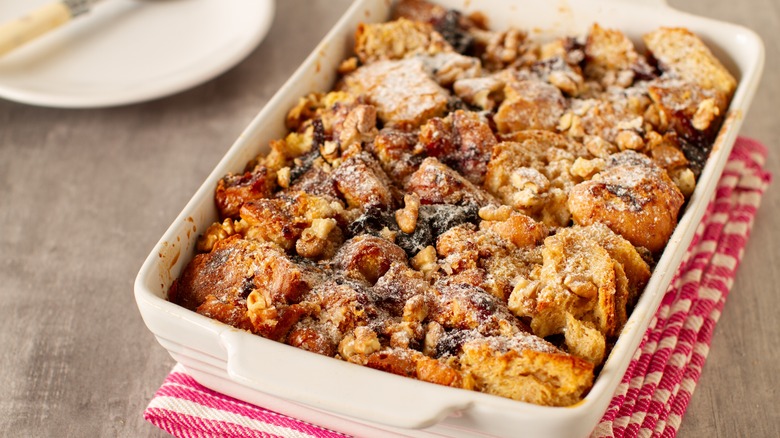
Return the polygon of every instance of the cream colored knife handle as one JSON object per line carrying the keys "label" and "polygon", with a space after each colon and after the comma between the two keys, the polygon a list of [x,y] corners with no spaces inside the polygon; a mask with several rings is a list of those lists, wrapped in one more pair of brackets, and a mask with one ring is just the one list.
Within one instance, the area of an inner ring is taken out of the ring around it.
{"label": "cream colored knife handle", "polygon": [[1,56],[34,39],[66,23],[72,19],[71,10],[62,1],[57,1],[45,5],[16,20],[0,25],[0,56]]}

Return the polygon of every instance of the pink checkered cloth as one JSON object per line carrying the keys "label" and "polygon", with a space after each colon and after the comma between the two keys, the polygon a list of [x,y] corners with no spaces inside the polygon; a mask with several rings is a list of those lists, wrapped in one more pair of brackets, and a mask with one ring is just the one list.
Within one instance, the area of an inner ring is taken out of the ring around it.
{"label": "pink checkered cloth", "polygon": [[[771,179],[770,174],[764,170],[767,148],[755,141],[741,137],[736,143],[712,201],[709,205],[685,258],[606,412],[591,437],[675,436],[706,359],[715,325],[719,318],[743,254],[761,198]],[[201,386],[177,364],[157,392],[144,413],[145,420],[178,437],[283,437],[320,438],[341,437],[345,435],[291,418],[229,397]]]}

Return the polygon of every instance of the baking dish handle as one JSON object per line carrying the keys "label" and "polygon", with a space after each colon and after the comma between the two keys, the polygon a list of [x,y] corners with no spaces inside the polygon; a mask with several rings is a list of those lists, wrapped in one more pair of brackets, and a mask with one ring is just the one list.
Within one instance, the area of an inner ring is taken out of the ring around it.
{"label": "baking dish handle", "polygon": [[306,351],[236,330],[227,330],[219,336],[228,353],[227,370],[229,377],[239,384],[278,398],[306,405],[313,408],[362,420],[401,428],[414,429],[424,428],[435,424],[451,414],[468,409],[472,402],[460,395],[461,390],[432,384],[375,370]]}

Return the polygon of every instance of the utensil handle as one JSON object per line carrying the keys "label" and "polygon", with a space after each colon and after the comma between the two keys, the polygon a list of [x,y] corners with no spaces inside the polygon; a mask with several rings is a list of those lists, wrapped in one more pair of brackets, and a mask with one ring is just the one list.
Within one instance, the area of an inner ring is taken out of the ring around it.
{"label": "utensil handle", "polygon": [[[471,404],[467,391],[448,392],[448,397],[432,396],[430,391],[419,393],[419,385],[430,385],[413,379],[392,375],[378,380],[376,375],[379,371],[308,352],[232,329],[220,333],[221,340],[227,351],[228,357],[226,368],[230,379],[245,386],[275,397],[289,400],[333,413],[401,428],[416,429],[428,427],[437,423],[452,413],[467,410]],[[262,349],[257,348],[258,341],[264,343]],[[282,357],[286,358],[283,363],[274,359]],[[442,386],[441,390],[456,391]],[[348,380],[352,384],[344,385]]]}
{"label": "utensil handle", "polygon": [[10,22],[0,25],[0,56],[5,54],[42,35],[66,23],[71,20],[72,16],[70,9],[61,1],[55,1],[30,12],[26,15]]}

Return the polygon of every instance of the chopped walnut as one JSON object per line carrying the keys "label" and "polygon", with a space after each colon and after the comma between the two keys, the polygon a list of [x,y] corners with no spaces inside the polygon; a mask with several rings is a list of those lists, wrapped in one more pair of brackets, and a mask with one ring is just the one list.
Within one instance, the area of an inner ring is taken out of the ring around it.
{"label": "chopped walnut", "polygon": [[693,172],[690,168],[684,167],[686,168],[678,168],[668,171],[670,177],[675,184],[686,199],[692,195],[696,185],[696,179]]}
{"label": "chopped walnut", "polygon": [[360,326],[355,328],[353,332],[345,336],[339,344],[338,349],[340,355],[347,361],[364,365],[369,355],[380,350],[381,346],[376,333],[367,327]]}
{"label": "chopped walnut", "polygon": [[513,187],[521,191],[528,191],[534,195],[538,194],[541,191],[546,191],[550,186],[550,182],[548,178],[538,170],[530,167],[519,167],[513,171],[510,177],[510,182]]}
{"label": "chopped walnut", "polygon": [[389,329],[390,333],[390,346],[394,348],[408,348],[417,339],[423,335],[422,326],[417,322],[410,322],[404,321],[394,325]]}
{"label": "chopped walnut", "polygon": [[321,106],[321,99],[322,95],[317,93],[313,93],[299,99],[297,105],[288,112],[286,119],[286,125],[288,129],[297,130],[302,126],[304,122],[311,119],[315,116],[316,112]]}
{"label": "chopped walnut", "polygon": [[392,242],[395,242],[397,236],[397,232],[395,231],[390,230],[389,228],[385,226],[379,232],[380,237],[382,237]]}
{"label": "chopped walnut", "polygon": [[365,142],[372,141],[378,132],[376,125],[376,108],[370,105],[359,105],[350,111],[341,125],[338,135],[339,143],[343,153],[351,146],[356,143],[359,145]]}
{"label": "chopped walnut", "polygon": [[461,79],[455,82],[453,88],[456,95],[468,103],[489,111],[493,110],[503,98],[503,89],[505,84],[497,78],[492,76],[487,77],[469,78]]}
{"label": "chopped walnut", "polygon": [[606,164],[605,160],[601,158],[597,158],[590,160],[580,157],[578,157],[573,164],[570,171],[573,175],[578,176],[584,179],[590,179],[597,173],[601,171],[605,168]]}
{"label": "chopped walnut", "polygon": [[339,147],[337,142],[333,141],[325,141],[319,148],[321,156],[329,163],[333,163],[339,156]]}
{"label": "chopped walnut", "polygon": [[[330,233],[337,229],[335,220],[331,218],[324,219],[318,218],[313,220],[311,226],[303,230],[301,236],[296,243],[296,251],[300,256],[308,258],[317,258],[323,255],[328,248],[329,239]],[[329,252],[333,253],[335,249],[331,248]]]}
{"label": "chopped walnut", "polygon": [[699,131],[704,131],[709,127],[713,120],[715,120],[720,113],[714,98],[709,98],[700,102],[692,119],[692,126]]}
{"label": "chopped walnut", "polygon": [[396,211],[395,216],[396,221],[399,227],[404,233],[411,234],[413,233],[417,225],[420,203],[420,197],[415,193],[404,195],[405,208]]}
{"label": "chopped walnut", "polygon": [[247,296],[247,314],[255,327],[262,326],[270,327],[271,329],[277,325],[279,316],[279,311],[273,304],[272,298],[259,290],[255,289]]}
{"label": "chopped walnut", "polygon": [[583,126],[581,117],[574,114],[571,118],[567,129],[560,131],[565,132],[571,137],[579,139],[585,137],[585,131]]}
{"label": "chopped walnut", "polygon": [[213,248],[216,242],[217,242],[233,235],[244,231],[246,225],[242,220],[235,221],[227,217],[222,223],[213,223],[197,241],[197,249],[201,252],[210,252]]}
{"label": "chopped walnut", "polygon": [[421,323],[428,315],[428,308],[423,295],[415,295],[406,302],[403,312],[403,321],[408,322],[414,322]]}
{"label": "chopped walnut", "polygon": [[644,146],[644,142],[641,136],[632,130],[622,130],[616,135],[615,141],[617,145],[620,150],[641,150]]}
{"label": "chopped walnut", "polygon": [[512,291],[508,300],[508,309],[517,315],[525,315],[530,313],[534,310],[529,311],[528,309],[533,309],[536,299],[536,295],[540,287],[540,282],[537,280],[531,280],[524,278],[519,278],[516,283]]}
{"label": "chopped walnut", "polygon": [[571,128],[574,115],[568,111],[563,114],[559,120],[556,128],[559,132],[563,132],[567,131]]}
{"label": "chopped walnut", "polygon": [[428,356],[435,356],[437,351],[437,347],[441,339],[445,334],[445,330],[438,322],[433,321],[428,323],[426,332],[424,340],[424,344],[423,353]]}
{"label": "chopped walnut", "polygon": [[590,153],[595,156],[604,159],[610,155],[619,151],[616,146],[599,136],[585,136],[583,143]]}
{"label": "chopped walnut", "polygon": [[562,71],[552,71],[548,77],[548,82],[560,89],[562,91],[569,95],[577,95],[581,86],[581,79]]}
{"label": "chopped walnut", "polygon": [[341,62],[337,70],[338,74],[345,75],[357,69],[358,65],[358,58],[353,56]]}
{"label": "chopped walnut", "polygon": [[481,77],[481,65],[478,59],[454,53],[440,53],[435,55],[426,57],[421,57],[425,64],[426,69],[430,72],[439,84],[444,87],[451,87],[456,81],[464,79],[477,78]]}
{"label": "chopped walnut", "polygon": [[480,218],[484,220],[491,221],[503,221],[509,219],[512,212],[511,206],[503,205],[499,206],[491,205],[492,206],[481,207],[478,213]]}
{"label": "chopped walnut", "polygon": [[279,186],[284,189],[288,188],[290,184],[291,180],[291,168],[286,166],[281,169],[277,172],[277,182]]}
{"label": "chopped walnut", "polygon": [[496,70],[511,64],[519,59],[524,53],[526,37],[526,33],[516,28],[511,28],[503,32],[479,31],[472,31],[476,38],[477,42],[485,46],[484,54],[482,56],[486,67],[493,70]]}
{"label": "chopped walnut", "polygon": [[436,249],[432,246],[427,246],[410,259],[410,263],[413,268],[423,273],[427,277],[437,269],[437,256]]}

